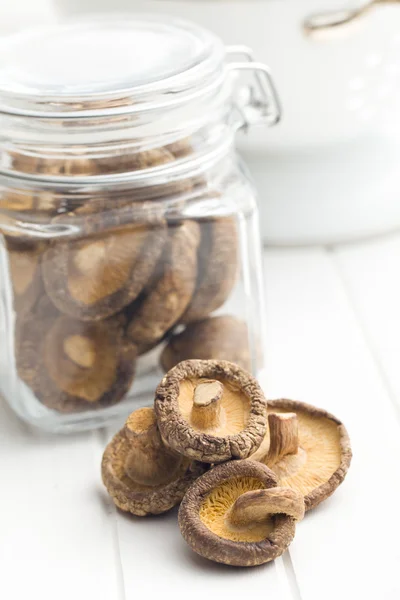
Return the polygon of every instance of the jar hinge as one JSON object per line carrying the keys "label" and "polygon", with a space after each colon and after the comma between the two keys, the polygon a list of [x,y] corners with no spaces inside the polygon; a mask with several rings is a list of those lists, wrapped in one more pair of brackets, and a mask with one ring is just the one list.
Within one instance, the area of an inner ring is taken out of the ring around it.
{"label": "jar hinge", "polygon": [[[236,98],[235,104],[241,118],[238,128],[245,129],[254,124],[266,124],[271,127],[280,121],[282,114],[282,110],[280,100],[274,83],[268,67],[263,63],[255,61],[252,50],[245,46],[230,46],[226,47],[227,57],[234,62],[228,62],[227,67],[230,71],[254,71],[254,84],[250,84],[239,88]],[[236,57],[244,59],[243,61],[234,60]]]}

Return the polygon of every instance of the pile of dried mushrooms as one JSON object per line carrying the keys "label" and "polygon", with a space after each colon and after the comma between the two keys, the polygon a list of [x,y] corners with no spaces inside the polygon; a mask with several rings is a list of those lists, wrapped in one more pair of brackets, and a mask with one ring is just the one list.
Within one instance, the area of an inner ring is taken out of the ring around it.
{"label": "pile of dried mushrooms", "polygon": [[153,408],[140,408],[130,415],[123,429],[116,434],[105,450],[102,463],[103,482],[117,507],[138,516],[163,513],[179,503],[179,526],[183,537],[193,550],[207,559],[235,566],[255,566],[274,560],[286,550],[294,537],[296,524],[310,510],[332,495],[345,478],[352,456],[349,438],[344,426],[337,418],[325,411],[304,403],[287,400],[267,401],[257,381],[239,365],[221,360],[188,360],[180,363],[167,373],[157,388]]}

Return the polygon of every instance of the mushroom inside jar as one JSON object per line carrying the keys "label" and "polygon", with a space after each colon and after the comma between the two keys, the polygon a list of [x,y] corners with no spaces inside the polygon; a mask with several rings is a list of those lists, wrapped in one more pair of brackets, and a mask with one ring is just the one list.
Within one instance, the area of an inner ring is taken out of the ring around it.
{"label": "mushroom inside jar", "polygon": [[208,359],[227,360],[237,364],[244,369],[251,370],[251,355],[248,338],[248,330],[246,322],[233,316],[225,315],[211,316],[188,324],[184,330],[178,333],[173,333],[170,337],[160,356],[161,367],[166,371],[170,370],[181,361],[191,359]]}
{"label": "mushroom inside jar", "polygon": [[53,306],[43,297],[31,314],[19,323],[16,333],[16,361],[19,375],[31,388],[39,400],[48,407],[62,413],[94,410],[115,404],[123,398],[129,389],[134,377],[137,352],[135,346],[125,341],[123,334],[123,324],[118,316],[101,322],[86,323],[59,315]]}

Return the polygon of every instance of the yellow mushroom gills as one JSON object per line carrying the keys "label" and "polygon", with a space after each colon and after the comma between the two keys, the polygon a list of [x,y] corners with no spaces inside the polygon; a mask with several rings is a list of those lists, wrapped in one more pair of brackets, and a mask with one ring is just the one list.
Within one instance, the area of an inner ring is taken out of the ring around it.
{"label": "yellow mushroom gills", "polygon": [[331,495],[343,481],[349,468],[352,456],[349,437],[344,426],[337,418],[323,410],[307,404],[283,399],[268,402],[268,415],[269,431],[259,449],[251,456],[251,460],[258,460],[269,466],[276,474],[281,485],[289,487],[301,493],[305,498],[306,510],[310,510]]}
{"label": "yellow mushroom gills", "polygon": [[179,525],[184,539],[194,551],[206,558],[222,563],[237,566],[253,566],[265,563],[275,559],[283,553],[293,539],[296,522],[304,517],[304,497],[298,492],[287,488],[277,487],[276,477],[270,469],[258,462],[243,460],[227,462],[217,466],[196,480],[186,493],[179,510]]}

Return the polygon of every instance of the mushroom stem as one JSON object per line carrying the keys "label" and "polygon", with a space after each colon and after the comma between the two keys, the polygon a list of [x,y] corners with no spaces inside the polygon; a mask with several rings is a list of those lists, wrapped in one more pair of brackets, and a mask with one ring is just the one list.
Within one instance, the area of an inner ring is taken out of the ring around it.
{"label": "mushroom stem", "polygon": [[191,416],[192,424],[203,430],[214,428],[220,424],[221,412],[221,400],[223,393],[223,386],[219,381],[213,380],[206,380],[198,384],[194,390],[193,405]]}
{"label": "mushroom stem", "polygon": [[305,509],[303,496],[298,492],[292,489],[288,488],[275,487],[275,488],[264,489],[247,492],[239,496],[231,508],[227,516],[227,525],[236,528],[248,527],[252,524],[256,524],[264,521],[273,515],[278,514],[284,514],[290,516],[296,520],[301,520],[304,516]]}
{"label": "mushroom stem", "polygon": [[298,425],[297,415],[294,413],[269,413],[268,418],[270,437],[270,444],[269,449],[264,461],[269,466],[276,463],[285,456],[289,454],[296,454],[299,448]]}
{"label": "mushroom stem", "polygon": [[125,462],[125,472],[128,477],[139,484],[149,486],[162,484],[173,478],[176,471],[179,467],[182,459],[168,451],[163,444],[156,423],[154,411],[152,408],[141,408],[130,415],[127,420],[124,428],[125,434],[130,443],[130,451],[127,456]]}

